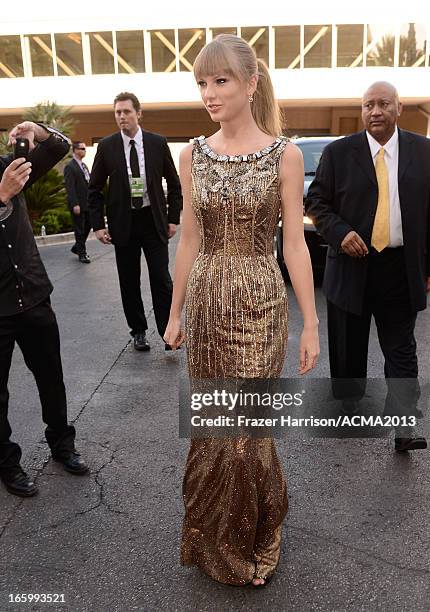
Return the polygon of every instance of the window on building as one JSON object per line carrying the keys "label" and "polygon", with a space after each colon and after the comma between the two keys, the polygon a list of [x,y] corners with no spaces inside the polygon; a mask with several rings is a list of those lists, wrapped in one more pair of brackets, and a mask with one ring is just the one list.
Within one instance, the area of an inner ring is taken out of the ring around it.
{"label": "window on building", "polygon": [[332,61],[332,29],[330,25],[304,25],[304,68],[310,68],[331,67]]}
{"label": "window on building", "polygon": [[152,68],[153,72],[170,72],[175,70],[176,65],[175,60],[176,54],[174,30],[155,30],[150,32],[151,38]]}
{"label": "window on building", "polygon": [[58,75],[64,75],[71,76],[84,74],[84,70],[82,44],[82,37],[80,33],[70,33],[66,34],[55,34],[55,43],[57,63]]}
{"label": "window on building", "polygon": [[53,76],[54,74],[53,57],[50,34],[34,34],[27,36],[29,42],[32,73],[33,76]]}
{"label": "window on building", "polygon": [[363,25],[354,25],[337,25],[337,67],[354,67],[363,65]]}
{"label": "window on building", "polygon": [[367,42],[366,51],[367,49],[366,62],[367,66],[394,66],[395,38],[395,28],[389,26],[378,24],[367,25]]}
{"label": "window on building", "polygon": [[114,58],[113,39],[111,31],[106,31],[104,32],[93,32],[89,33],[92,71],[93,74],[112,74],[115,72],[114,65]]}
{"label": "window on building", "polygon": [[275,68],[300,68],[300,26],[277,26],[274,28],[275,32]]}
{"label": "window on building", "polygon": [[427,38],[426,26],[415,23],[409,23],[402,26],[400,30],[399,53],[399,66],[404,67],[415,67],[424,66],[425,62]]}
{"label": "window on building", "polygon": [[222,34],[230,34],[237,35],[237,28],[235,27],[227,27],[223,28],[211,28],[212,36],[214,39],[217,35]]}
{"label": "window on building", "polygon": [[0,78],[7,78],[22,77],[24,73],[23,70],[23,64],[20,37],[18,36],[0,36]]}
{"label": "window on building", "polygon": [[145,70],[144,45],[143,31],[117,31],[116,34],[118,65],[118,69],[119,73],[143,73]]}
{"label": "window on building", "polygon": [[269,41],[268,28],[263,26],[263,27],[241,28],[241,34],[242,38],[246,40],[254,49],[258,58],[263,59],[268,65],[269,59]]}
{"label": "window on building", "polygon": [[182,71],[192,71],[192,66],[199,52],[204,46],[206,43],[206,35],[205,28],[199,28],[195,29],[182,29],[178,31],[179,41],[179,47],[180,69]]}

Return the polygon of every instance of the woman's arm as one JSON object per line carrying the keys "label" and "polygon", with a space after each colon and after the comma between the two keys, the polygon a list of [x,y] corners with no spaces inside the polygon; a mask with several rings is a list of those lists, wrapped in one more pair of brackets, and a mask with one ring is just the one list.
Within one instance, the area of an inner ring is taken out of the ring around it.
{"label": "woman's arm", "polygon": [[172,302],[170,312],[169,320],[164,337],[165,342],[175,349],[184,341],[185,335],[181,327],[181,315],[184,303],[189,275],[199,251],[200,243],[200,234],[197,220],[191,206],[191,166],[193,145],[191,143],[181,151],[179,162],[179,172],[183,197],[183,209],[181,234],[176,252]]}
{"label": "woman's arm", "polygon": [[304,173],[302,152],[295,145],[288,143],[281,158],[279,171],[280,181],[281,205],[283,233],[283,250],[285,263],[303,316],[304,324],[300,347],[300,373],[304,374],[315,366],[319,353],[318,326],[319,321],[316,312],[312,268],[309,252],[304,238],[303,219],[303,195]]}

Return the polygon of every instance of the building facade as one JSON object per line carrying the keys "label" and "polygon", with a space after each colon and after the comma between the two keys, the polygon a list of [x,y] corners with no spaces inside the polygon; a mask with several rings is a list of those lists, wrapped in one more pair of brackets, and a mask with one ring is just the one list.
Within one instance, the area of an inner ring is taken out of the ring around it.
{"label": "building facade", "polygon": [[289,135],[344,134],[360,130],[360,98],[367,86],[376,80],[388,80],[397,87],[405,107],[400,126],[430,136],[430,17],[421,10],[410,11],[369,22],[363,18],[363,8],[354,14],[325,9],[312,2],[287,13],[274,4],[245,11],[229,10],[226,17],[199,17],[197,11],[170,14],[164,5],[153,7],[150,18],[100,15],[81,17],[50,17],[22,20],[12,15],[0,24],[0,86],[1,90],[0,129],[6,130],[19,120],[24,109],[46,99],[70,107],[77,122],[75,138],[93,144],[116,129],[113,119],[112,100],[119,91],[133,91],[141,99],[146,129],[165,134],[171,142],[183,142],[196,135],[212,133],[218,127],[211,122],[202,106],[192,73],[192,64],[199,50],[217,34],[227,32],[241,36],[249,42],[269,67]]}

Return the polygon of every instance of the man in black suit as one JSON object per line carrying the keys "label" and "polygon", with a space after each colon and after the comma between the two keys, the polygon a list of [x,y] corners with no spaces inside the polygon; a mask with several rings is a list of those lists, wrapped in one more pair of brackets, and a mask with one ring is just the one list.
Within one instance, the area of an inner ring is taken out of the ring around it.
{"label": "man in black suit", "polygon": [[[147,324],[142,300],[140,282],[142,249],[147,261],[154,313],[159,334],[163,337],[168,321],[172,294],[172,282],[168,268],[168,241],[174,234],[179,223],[182,198],[180,183],[166,139],[159,135],[142,130],[139,124],[141,113],[140,102],[134,94],[125,92],[118,95],[114,101],[115,118],[120,131],[102,139],[98,146],[91,174],[88,199],[92,225],[98,239],[105,244],[114,244],[122,301],[125,315],[133,337],[135,350],[150,350],[146,336]],[[109,180],[106,202],[108,228],[105,228],[104,215],[105,198],[102,192],[108,178]],[[164,176],[167,184],[167,202],[164,194],[162,182]],[[171,348],[165,344],[166,351]]]}
{"label": "man in black suit", "polygon": [[[411,379],[411,384],[417,389],[418,368],[414,332],[417,312],[426,308],[428,292],[430,288],[430,139],[397,128],[397,119],[403,110],[396,90],[390,83],[378,82],[369,87],[362,99],[362,118],[365,131],[331,142],[324,150],[314,180],[309,189],[306,204],[306,211],[329,246],[323,288],[327,298],[329,349],[331,376],[335,379],[366,379],[367,373],[368,341],[372,314],[375,319],[380,344],[385,360],[384,372],[390,386],[390,379]],[[395,439],[396,450],[403,451],[426,447],[426,439],[402,436]]]}
{"label": "man in black suit", "polygon": [[90,174],[87,165],[83,162],[86,152],[86,146],[84,142],[77,141],[72,143],[73,159],[64,167],[64,175],[68,204],[72,217],[74,227],[75,239],[75,244],[70,250],[77,255],[81,263],[91,263],[86,251],[86,243],[91,227],[90,219],[87,200],[88,196],[88,185]]}
{"label": "man in black suit", "polygon": [[[66,155],[69,149],[69,140],[55,129],[26,121],[15,127],[10,133],[10,141],[13,145],[17,137],[27,138],[31,144],[27,163],[23,158],[14,161],[12,156],[0,156],[0,295],[0,478],[10,493],[28,498],[38,492],[35,483],[23,470],[20,464],[21,452],[19,445],[10,440],[11,430],[8,418],[8,379],[15,342],[20,346],[26,364],[35,377],[42,406],[43,419],[46,424],[45,436],[54,460],[61,462],[66,470],[74,474],[85,474],[89,469],[74,449],[75,427],[68,424],[66,396],[61,362],[59,333],[55,314],[50,305],[50,294],[53,288],[40,257],[35,241],[22,191],[29,187]],[[6,219],[5,208],[9,208],[9,215]]]}

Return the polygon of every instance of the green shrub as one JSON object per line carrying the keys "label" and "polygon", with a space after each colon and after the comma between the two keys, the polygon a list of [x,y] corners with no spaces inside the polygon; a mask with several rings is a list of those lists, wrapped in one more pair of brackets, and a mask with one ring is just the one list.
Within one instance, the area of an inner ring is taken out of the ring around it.
{"label": "green shrub", "polygon": [[63,176],[56,169],[52,169],[39,179],[30,187],[25,192],[25,196],[28,210],[34,229],[36,223],[47,210],[58,209],[66,210],[66,193]]}
{"label": "green shrub", "polygon": [[70,211],[66,209],[55,209],[55,213],[57,217],[60,224],[60,231],[63,232],[72,231],[73,227]]}
{"label": "green shrub", "polygon": [[33,222],[33,227],[35,235],[40,235],[42,225],[45,225],[46,234],[64,233],[72,230],[73,229],[70,212],[64,209],[51,209],[44,212],[38,220]]}
{"label": "green shrub", "polygon": [[42,225],[44,225],[46,230],[46,234],[53,234],[60,233],[60,223],[56,211],[46,211],[40,218],[39,220],[35,222],[34,227],[35,234],[40,235]]}

